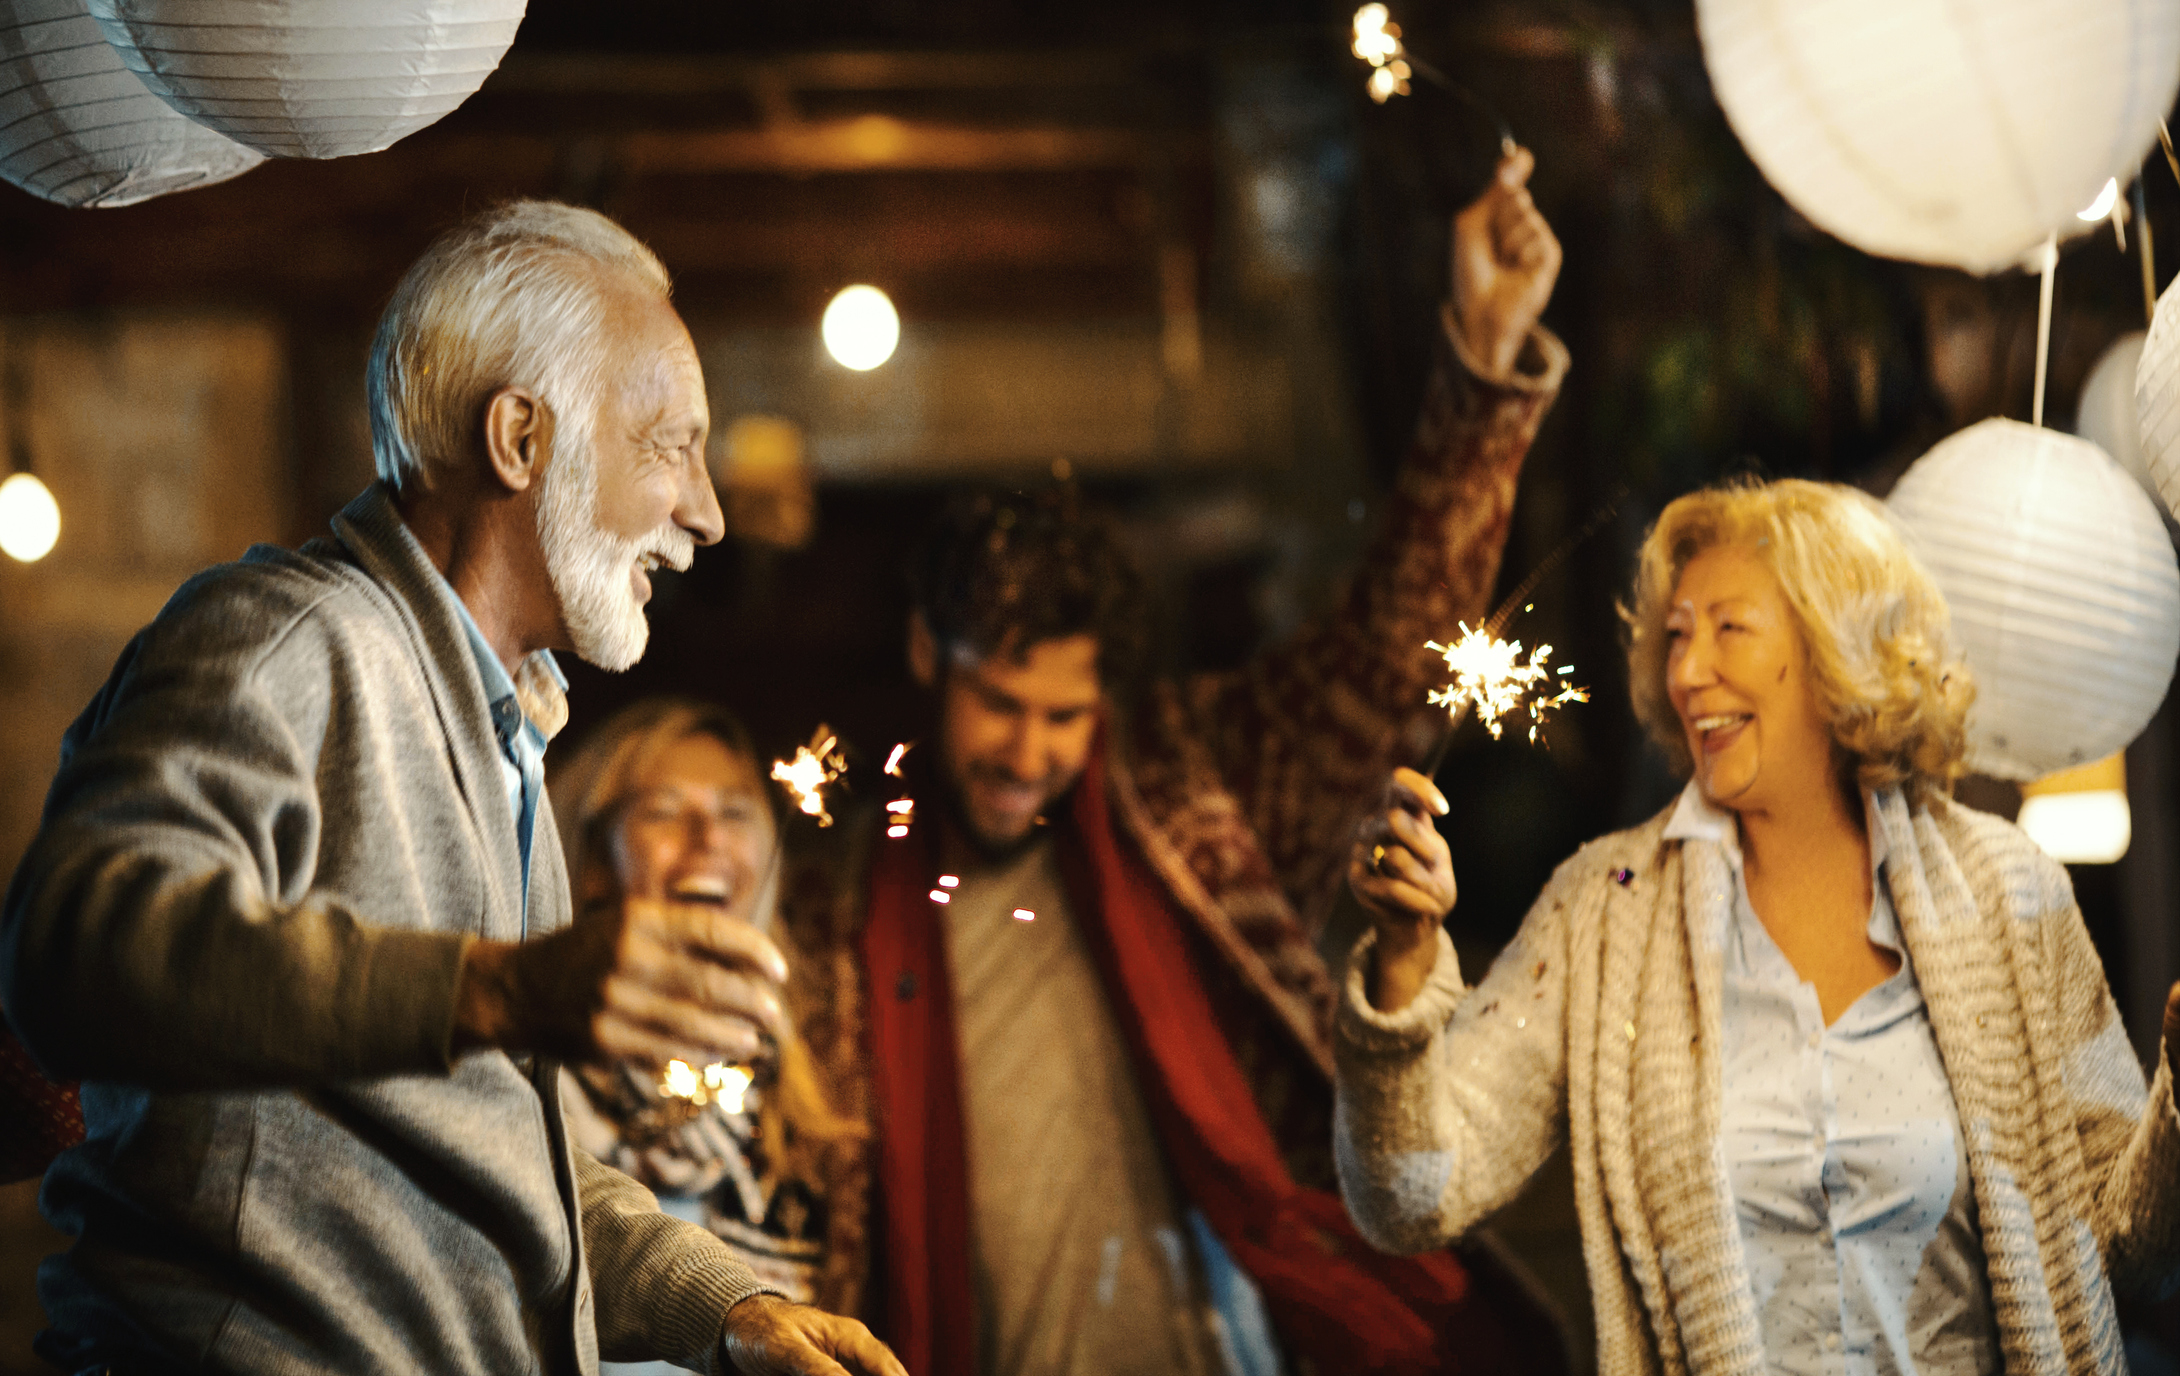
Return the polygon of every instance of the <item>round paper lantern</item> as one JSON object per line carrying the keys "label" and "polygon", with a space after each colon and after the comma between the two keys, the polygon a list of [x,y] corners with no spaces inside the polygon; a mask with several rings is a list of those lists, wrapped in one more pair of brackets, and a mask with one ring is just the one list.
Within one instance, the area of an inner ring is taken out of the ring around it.
{"label": "round paper lantern", "polygon": [[2097,445],[2129,472],[2154,497],[2158,496],[2156,484],[2149,471],[2143,451],[2135,394],[2135,381],[2146,337],[2141,330],[2121,336],[2103,352],[2084,384],[2078,406],[2075,433]]}
{"label": "round paper lantern", "polygon": [[124,67],[81,0],[0,0],[0,177],[44,199],[72,207],[121,207],[163,194],[224,181],[258,164],[263,156],[187,119],[161,101]]}
{"label": "round paper lantern", "polygon": [[434,122],[461,104],[498,65],[523,18],[526,0],[88,0],[111,46],[148,87],[189,118],[271,156],[326,158],[377,151]]}
{"label": "round paper lantern", "polygon": [[2086,439],[1994,418],[1948,437],[1910,468],[1888,500],[1949,603],[1958,640],[1980,690],[1969,720],[1969,766],[1980,773],[2016,780],[2031,779],[2118,753],[2140,733],[2164,698],[2180,648],[2180,568],[2156,505],[2120,466]]}
{"label": "round paper lantern", "polygon": [[2088,229],[2076,218],[2110,178],[2130,181],[2180,87],[2180,0],[1696,0],[1698,27],[1711,80],[1727,118],[1759,169],[1793,206],[1822,229],[1870,253],[1988,273],[2016,265],[2051,234]]}
{"label": "round paper lantern", "polygon": [[2143,466],[2168,509],[2180,516],[2180,281],[2176,281],[2161,295],[2143,345],[2135,376],[2134,395]]}

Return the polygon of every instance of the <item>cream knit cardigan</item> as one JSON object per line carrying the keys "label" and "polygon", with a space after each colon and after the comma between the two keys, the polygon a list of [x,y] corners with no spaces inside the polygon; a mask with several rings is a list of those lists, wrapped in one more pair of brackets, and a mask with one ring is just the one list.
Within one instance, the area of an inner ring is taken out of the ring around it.
{"label": "cream knit cardigan", "polygon": [[[1336,1152],[1347,1206],[1367,1238],[1390,1251],[1413,1252],[1444,1245],[1508,1202],[1567,1134],[1571,1136],[1577,1207],[1597,1323],[1601,1373],[1762,1373],[1765,1359],[1721,1142],[1721,946],[1730,895],[1728,862],[1714,842],[1661,840],[1667,815],[1588,844],[1555,873],[1512,942],[1473,994],[1465,989],[1444,933],[1429,985],[1408,1008],[1386,1016],[1362,995],[1367,934],[1350,961],[1337,1026]],[[2062,868],[2007,822],[1937,798],[1911,815],[1898,789],[1886,791],[1876,809],[1891,849],[1885,873],[1954,1095],[1967,1149],[2006,1373],[2122,1373],[2125,1369],[2111,1286],[2163,1285],[2180,1250],[2180,1127],[2164,1062],[2147,1092]]]}

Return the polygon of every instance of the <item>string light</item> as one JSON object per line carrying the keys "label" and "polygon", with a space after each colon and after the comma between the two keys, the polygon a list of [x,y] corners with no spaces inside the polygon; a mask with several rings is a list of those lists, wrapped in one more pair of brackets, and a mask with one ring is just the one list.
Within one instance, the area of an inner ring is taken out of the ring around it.
{"label": "string light", "polygon": [[876,286],[858,284],[844,288],[832,299],[821,320],[821,335],[828,352],[841,365],[854,371],[869,371],[885,363],[894,353],[900,338],[900,319],[889,297]]}
{"label": "string light", "polygon": [[20,562],[29,563],[43,558],[55,546],[60,530],[60,515],[56,501],[45,485],[33,474],[17,472],[0,483],[0,550]]}

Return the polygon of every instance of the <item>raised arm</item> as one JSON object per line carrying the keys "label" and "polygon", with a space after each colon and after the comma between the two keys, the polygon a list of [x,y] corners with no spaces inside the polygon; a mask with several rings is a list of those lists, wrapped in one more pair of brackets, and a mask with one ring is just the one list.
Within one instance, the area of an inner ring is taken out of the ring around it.
{"label": "raised arm", "polygon": [[1397,476],[1389,506],[1340,605],[1296,638],[1263,654],[1239,673],[1198,680],[1187,687],[1186,714],[1211,743],[1219,767],[1300,910],[1311,913],[1339,868],[1347,836],[1392,766],[1413,761],[1417,741],[1426,735],[1435,658],[1424,646],[1483,616],[1498,572],[1522,460],[1568,364],[1564,346],[1535,323],[1555,282],[1561,250],[1524,188],[1533,160],[1525,150],[1503,164],[1493,188],[1454,219],[1452,302],[1443,309],[1433,368],[1412,447]]}
{"label": "raised arm", "polygon": [[1413,771],[1401,771],[1388,812],[1355,844],[1350,884],[1375,920],[1350,959],[1335,1025],[1336,1088],[1335,1149],[1343,1197],[1359,1229],[1378,1247],[1410,1254],[1446,1245],[1513,1198],[1561,1141],[1566,1125],[1564,1009],[1567,938],[1555,880],[1476,990],[1466,990],[1442,920],[1456,896],[1446,846],[1418,812],[1446,810],[1437,790]]}

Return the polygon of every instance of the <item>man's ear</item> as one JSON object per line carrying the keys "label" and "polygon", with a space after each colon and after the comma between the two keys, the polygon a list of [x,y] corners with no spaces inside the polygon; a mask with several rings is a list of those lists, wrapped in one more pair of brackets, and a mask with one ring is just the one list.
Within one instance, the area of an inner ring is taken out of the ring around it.
{"label": "man's ear", "polygon": [[926,618],[920,610],[912,610],[909,617],[907,647],[908,661],[912,676],[919,685],[927,689],[935,688],[938,680],[939,658],[938,644]]}
{"label": "man's ear", "polygon": [[495,391],[487,400],[484,419],[484,445],[487,464],[495,480],[511,492],[525,492],[537,481],[551,453],[553,420],[550,408],[532,392],[522,387],[508,386]]}

